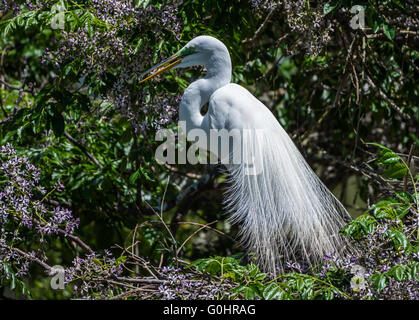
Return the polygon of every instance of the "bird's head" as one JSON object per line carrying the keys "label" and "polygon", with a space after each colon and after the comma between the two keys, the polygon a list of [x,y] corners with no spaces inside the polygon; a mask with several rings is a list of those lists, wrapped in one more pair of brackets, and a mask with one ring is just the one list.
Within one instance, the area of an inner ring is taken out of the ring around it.
{"label": "bird's head", "polygon": [[221,58],[227,56],[229,60],[229,54],[227,48],[222,42],[215,38],[210,36],[198,36],[186,44],[183,48],[173,55],[141,74],[140,79],[140,83],[148,80],[168,70],[178,68],[184,68],[197,65],[202,65],[207,67],[207,64],[213,59]]}

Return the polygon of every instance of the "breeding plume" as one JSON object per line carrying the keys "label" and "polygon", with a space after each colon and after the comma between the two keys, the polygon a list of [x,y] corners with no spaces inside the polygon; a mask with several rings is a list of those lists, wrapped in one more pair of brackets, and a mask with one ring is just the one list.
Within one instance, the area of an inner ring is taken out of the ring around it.
{"label": "breeding plume", "polygon": [[[230,132],[239,132],[240,142],[230,149],[229,158],[239,153],[241,161],[231,163],[226,165],[229,172],[229,188],[225,196],[225,205],[228,210],[230,220],[240,225],[240,240],[247,250],[255,253],[258,263],[263,270],[276,273],[287,259],[302,259],[310,263],[318,261],[324,254],[331,253],[339,254],[346,245],[338,232],[348,215],[347,211],[320,180],[306,162],[288,135],[268,108],[243,87],[231,82],[232,67],[229,52],[223,43],[211,36],[199,36],[192,40],[176,54],[143,73],[141,83],[169,69],[200,65],[206,68],[206,76],[192,83],[185,91],[180,104],[179,117],[180,121],[185,121],[187,133],[195,129],[204,130],[209,136],[211,130],[226,130]],[[208,103],[208,110],[203,116],[200,109]],[[208,146],[208,151],[216,153],[212,148]]]}

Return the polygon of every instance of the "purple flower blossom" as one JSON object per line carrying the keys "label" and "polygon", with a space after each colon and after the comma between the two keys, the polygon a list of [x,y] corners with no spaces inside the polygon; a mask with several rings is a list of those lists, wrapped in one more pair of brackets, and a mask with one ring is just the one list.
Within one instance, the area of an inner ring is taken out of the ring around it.
{"label": "purple flower blossom", "polygon": [[[38,185],[41,173],[39,169],[32,165],[27,158],[18,156],[16,150],[9,144],[0,147],[0,226],[1,230],[0,237],[0,260],[9,262],[14,265],[16,275],[22,277],[27,274],[30,260],[35,254],[24,255],[18,254],[14,248],[27,236],[31,235],[31,241],[43,241],[45,235],[57,234],[60,230],[66,235],[72,234],[79,224],[79,219],[74,217],[69,209],[47,205],[43,203],[44,199],[40,200],[35,197],[39,193],[43,194],[46,191]],[[41,260],[46,260],[43,254],[38,258]],[[64,187],[58,180],[58,188]],[[5,276],[0,274],[0,280]]]}

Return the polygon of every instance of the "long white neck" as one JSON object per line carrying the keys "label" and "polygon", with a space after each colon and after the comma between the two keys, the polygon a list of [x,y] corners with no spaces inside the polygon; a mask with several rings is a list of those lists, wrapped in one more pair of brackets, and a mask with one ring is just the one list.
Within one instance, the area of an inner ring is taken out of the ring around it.
{"label": "long white neck", "polygon": [[200,128],[205,129],[204,117],[200,112],[202,107],[207,103],[208,103],[211,96],[216,90],[230,83],[232,70],[230,57],[228,51],[226,50],[216,54],[212,54],[205,57],[199,64],[207,68],[207,73],[205,77],[198,80],[189,85],[185,91],[180,104],[179,117],[179,121],[186,121],[186,129],[188,133],[191,129]]}

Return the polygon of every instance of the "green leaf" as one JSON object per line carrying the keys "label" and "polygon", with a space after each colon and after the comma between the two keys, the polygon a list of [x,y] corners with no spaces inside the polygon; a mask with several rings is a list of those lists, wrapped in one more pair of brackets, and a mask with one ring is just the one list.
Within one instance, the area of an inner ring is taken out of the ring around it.
{"label": "green leaf", "polygon": [[371,206],[369,210],[370,211],[372,210],[375,217],[379,219],[388,218],[392,219],[395,215],[395,212],[394,207],[400,205],[400,202],[393,198],[388,198],[388,199],[380,201],[377,203]]}
{"label": "green leaf", "polygon": [[378,32],[381,26],[380,22],[378,20],[374,20],[373,25],[373,32],[376,33]]}
{"label": "green leaf", "polygon": [[354,219],[346,226],[342,229],[342,232],[348,236],[353,236],[354,238],[358,238],[363,237],[374,232],[375,228],[378,223],[371,215],[367,214],[364,214]]}
{"label": "green leaf", "polygon": [[304,288],[304,284],[305,284],[303,279],[299,278],[296,281],[296,287],[298,291],[302,291]]}
{"label": "green leaf", "polygon": [[371,276],[371,280],[372,280],[374,285],[377,289],[378,293],[379,293],[386,287],[387,283],[387,279],[385,274],[375,274]]}
{"label": "green leaf", "polygon": [[402,232],[393,228],[387,232],[388,237],[389,235],[390,239],[392,239],[394,244],[397,248],[402,247],[406,249],[408,247],[409,243],[409,242],[405,234]]}
{"label": "green leaf", "polygon": [[231,293],[234,295],[232,296],[236,296],[242,293],[244,293],[244,291],[248,288],[244,285],[239,285],[241,286],[238,286],[231,291]]}
{"label": "green leaf", "polygon": [[379,160],[380,163],[385,164],[392,164],[396,163],[400,161],[400,157],[395,153],[392,151],[384,151],[381,156]]}
{"label": "green leaf", "polygon": [[410,206],[406,206],[408,205],[404,206],[401,206],[396,209],[397,216],[400,220],[401,219],[407,215],[410,211]]}
{"label": "green leaf", "polygon": [[404,201],[404,203],[408,204],[412,202],[413,200],[413,198],[411,194],[407,192],[402,191],[397,193],[396,192],[397,197],[403,201]]}
{"label": "green leaf", "polygon": [[380,148],[384,150],[386,150],[392,152],[392,150],[386,147],[385,146],[378,143],[372,142],[366,143],[368,145],[372,145]]}
{"label": "green leaf", "polygon": [[324,16],[335,10],[339,5],[340,3],[340,1],[334,1],[326,3],[323,7],[323,14]]}
{"label": "green leaf", "polygon": [[402,265],[398,265],[393,267],[387,272],[392,275],[396,281],[400,282],[404,280],[405,276],[406,267]]}
{"label": "green leaf", "polygon": [[245,298],[246,299],[252,299],[258,296],[258,291],[256,286],[252,285],[251,286],[247,287],[243,290]]}
{"label": "green leaf", "polygon": [[11,20],[5,21],[5,26],[2,33],[2,37],[5,38],[16,26],[15,20],[13,19],[9,19]]}
{"label": "green leaf", "polygon": [[411,277],[417,281],[419,281],[419,262],[414,262],[411,267],[410,273]]}
{"label": "green leaf", "polygon": [[255,264],[252,263],[246,266],[248,270],[248,275],[251,277],[253,277],[260,272],[258,268]]}
{"label": "green leaf", "polygon": [[145,168],[141,167],[140,170],[141,175],[148,181],[152,182],[156,181],[150,176],[149,171],[151,174],[151,171]]}
{"label": "green leaf", "polygon": [[263,298],[267,300],[280,299],[282,295],[283,290],[277,285],[273,283],[269,283],[263,290]]}
{"label": "green leaf", "polygon": [[384,34],[391,40],[393,40],[395,36],[395,28],[394,26],[390,26],[386,24],[384,24],[382,25]]}
{"label": "green leaf", "polygon": [[408,172],[408,170],[406,166],[402,163],[397,163],[393,164],[387,168],[383,175],[384,176],[391,179],[400,179],[404,177]]}
{"label": "green leaf", "polygon": [[134,184],[137,180],[140,175],[140,171],[139,169],[137,170],[130,176],[129,181],[132,184]]}
{"label": "green leaf", "polygon": [[373,211],[374,215],[377,219],[382,219],[387,218],[391,219],[393,217],[392,212],[393,210],[390,208],[377,208],[374,212]]}

